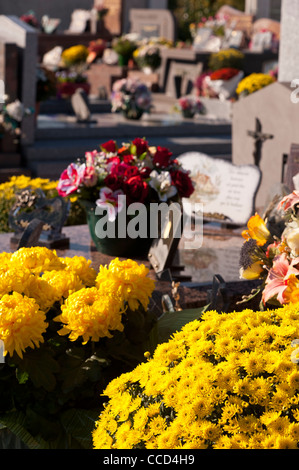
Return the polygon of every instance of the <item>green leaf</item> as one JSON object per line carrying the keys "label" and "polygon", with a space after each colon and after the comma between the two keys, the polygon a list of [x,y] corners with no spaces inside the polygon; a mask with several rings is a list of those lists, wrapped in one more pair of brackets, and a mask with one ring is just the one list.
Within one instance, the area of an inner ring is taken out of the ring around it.
{"label": "green leaf", "polygon": [[18,374],[24,377],[26,373],[28,374],[33,383],[37,387],[42,387],[48,391],[53,391],[56,385],[56,380],[55,375],[59,370],[59,366],[56,360],[54,359],[49,351],[43,348],[39,348],[32,350],[28,350],[24,355],[22,360],[18,360]]}
{"label": "green leaf", "polygon": [[28,373],[24,371],[20,371],[18,368],[16,371],[16,376],[19,383],[20,384],[25,384],[29,378],[29,374]]}
{"label": "green leaf", "polygon": [[100,414],[100,410],[90,410],[72,409],[67,411],[62,415],[61,422],[67,435],[72,437],[75,440],[85,449],[92,449],[92,432],[94,429],[96,420],[98,420]]}
{"label": "green leaf", "polygon": [[83,367],[84,363],[83,349],[73,348],[67,351],[67,354],[62,356],[61,361],[61,370],[59,376],[59,378],[63,380],[62,389],[64,392],[68,392],[83,384],[87,380],[87,376]]}
{"label": "green leaf", "polygon": [[24,444],[30,449],[38,449],[47,448],[46,443],[34,437],[27,431],[26,426],[26,417],[23,413],[19,412],[14,412],[0,416],[0,424],[8,429],[14,435],[21,441],[14,439],[16,448],[24,448]]}
{"label": "green leaf", "polygon": [[201,315],[207,310],[207,306],[195,309],[189,309],[180,311],[170,312],[166,312],[158,319],[157,328],[157,333],[158,343],[162,343],[168,341],[171,335],[177,331],[181,330],[183,326],[192,321],[200,319]]}

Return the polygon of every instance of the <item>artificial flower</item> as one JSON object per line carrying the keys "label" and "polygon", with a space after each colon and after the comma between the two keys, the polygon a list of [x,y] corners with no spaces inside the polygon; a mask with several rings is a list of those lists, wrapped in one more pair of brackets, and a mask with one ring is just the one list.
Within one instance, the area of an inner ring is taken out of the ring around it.
{"label": "artificial flower", "polygon": [[57,188],[59,195],[64,197],[69,195],[77,191],[81,183],[82,183],[83,175],[85,169],[85,165],[79,165],[75,163],[71,163],[63,172],[60,177],[60,179],[58,183]]}
{"label": "artificial flower", "polygon": [[124,204],[122,196],[124,195],[124,192],[120,189],[114,191],[107,187],[103,187],[100,191],[99,199],[96,200],[96,205],[100,208],[106,210],[108,215],[108,220],[111,222],[115,221],[118,212],[122,210]]}
{"label": "artificial flower", "polygon": [[266,225],[263,219],[257,213],[249,219],[247,226],[247,230],[243,231],[242,235],[246,240],[251,239],[252,239],[256,240],[258,245],[261,246],[265,245],[268,240],[269,240],[270,236],[270,232],[266,226]]}
{"label": "artificial flower", "polygon": [[149,185],[158,193],[160,201],[165,202],[172,197],[177,194],[177,189],[172,183],[171,176],[168,171],[163,171],[159,173],[155,170],[150,173],[151,179]]}

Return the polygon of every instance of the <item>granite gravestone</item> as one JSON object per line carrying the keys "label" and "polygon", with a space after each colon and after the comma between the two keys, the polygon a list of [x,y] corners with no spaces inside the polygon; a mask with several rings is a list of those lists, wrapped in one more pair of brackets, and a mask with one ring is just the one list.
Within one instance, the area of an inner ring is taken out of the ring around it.
{"label": "granite gravestone", "polygon": [[203,204],[203,213],[194,214],[192,215],[202,217],[206,220],[215,221],[225,224],[241,226],[245,225],[255,210],[255,196],[261,180],[261,172],[256,166],[252,165],[237,166],[220,159],[215,159],[206,155],[196,152],[189,152],[177,157],[184,169],[190,171],[190,175],[195,184],[195,190],[189,199],[183,201],[184,210],[188,213],[192,208],[192,203],[198,203]]}
{"label": "granite gravestone", "polygon": [[[0,15],[0,40],[6,43],[12,43],[17,45],[20,53],[19,60],[20,64],[18,90],[19,88],[19,99],[26,108],[35,110],[36,101],[36,78],[37,56],[38,34],[37,30],[14,16],[8,16]],[[35,137],[35,121],[34,112],[21,122],[21,144],[28,145],[33,144]]]}

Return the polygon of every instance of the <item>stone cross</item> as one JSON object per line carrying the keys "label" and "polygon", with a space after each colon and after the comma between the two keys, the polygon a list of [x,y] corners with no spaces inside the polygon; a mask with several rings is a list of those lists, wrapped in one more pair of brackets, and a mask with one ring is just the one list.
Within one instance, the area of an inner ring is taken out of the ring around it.
{"label": "stone cross", "polygon": [[256,119],[256,126],[255,131],[249,131],[247,132],[248,136],[253,137],[255,142],[255,147],[253,155],[254,157],[254,162],[257,167],[260,167],[260,163],[262,155],[262,149],[263,143],[267,140],[272,139],[275,137],[273,135],[269,134],[263,134],[262,131],[262,126],[261,122],[257,117]]}

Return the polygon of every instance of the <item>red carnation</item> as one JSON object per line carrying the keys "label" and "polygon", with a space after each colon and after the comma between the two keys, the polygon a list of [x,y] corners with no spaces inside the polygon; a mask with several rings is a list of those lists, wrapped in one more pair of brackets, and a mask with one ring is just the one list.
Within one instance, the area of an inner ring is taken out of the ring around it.
{"label": "red carnation", "polygon": [[137,167],[133,166],[131,166],[127,168],[124,173],[124,178],[126,179],[130,179],[131,177],[139,175],[139,171]]}
{"label": "red carnation", "polygon": [[160,168],[165,168],[169,166],[170,165],[170,161],[172,154],[167,148],[158,146],[155,154],[153,160],[154,165]]}
{"label": "red carnation", "polygon": [[114,175],[110,174],[105,177],[104,182],[105,186],[106,186],[115,191],[121,188],[121,184],[117,176],[118,175]]}
{"label": "red carnation", "polygon": [[128,205],[134,202],[138,202],[143,203],[146,198],[148,194],[148,186],[146,182],[144,181],[140,175],[136,175],[138,176],[133,176],[126,181],[123,187],[123,189],[127,197],[127,205]]}
{"label": "red carnation", "polygon": [[109,153],[113,153],[117,150],[115,141],[111,140],[110,140],[103,144],[101,144],[101,148],[107,152]]}
{"label": "red carnation", "polygon": [[136,148],[136,152],[137,156],[139,156],[146,152],[148,149],[148,143],[146,140],[139,138],[135,138],[132,142],[132,143]]}
{"label": "red carnation", "polygon": [[194,191],[194,189],[191,178],[189,177],[188,173],[178,170],[174,170],[170,172],[172,180],[173,183],[176,187],[180,196],[180,197],[189,198],[192,194]]}

